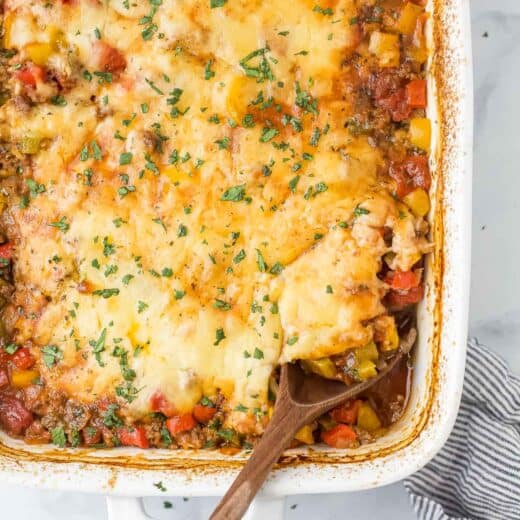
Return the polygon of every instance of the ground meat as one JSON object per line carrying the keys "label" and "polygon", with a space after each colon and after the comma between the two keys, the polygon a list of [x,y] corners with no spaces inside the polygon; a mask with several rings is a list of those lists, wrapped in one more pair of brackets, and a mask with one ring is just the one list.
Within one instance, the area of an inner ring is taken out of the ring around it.
{"label": "ground meat", "polygon": [[42,424],[39,420],[34,420],[31,424],[25,431],[24,440],[31,444],[42,444],[47,443],[51,440],[51,436],[49,432]]}
{"label": "ground meat", "polygon": [[176,440],[181,448],[186,449],[199,449],[203,447],[205,443],[206,439],[205,433],[200,426],[196,426],[195,428],[189,431],[183,432],[176,435]]}
{"label": "ground meat", "polygon": [[66,403],[63,418],[69,430],[74,430],[79,431],[86,427],[90,419],[91,415],[89,411],[86,407],[79,403],[73,400],[68,400]]}

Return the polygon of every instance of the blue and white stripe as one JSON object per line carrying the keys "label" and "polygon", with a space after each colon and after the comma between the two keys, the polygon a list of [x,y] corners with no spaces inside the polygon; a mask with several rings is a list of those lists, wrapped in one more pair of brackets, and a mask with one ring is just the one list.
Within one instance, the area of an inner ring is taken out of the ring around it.
{"label": "blue and white stripe", "polygon": [[512,374],[503,360],[473,339],[469,341],[467,363],[461,406],[454,429],[446,444],[435,458],[421,470],[407,479],[404,484],[419,520],[520,520],[520,378]]}

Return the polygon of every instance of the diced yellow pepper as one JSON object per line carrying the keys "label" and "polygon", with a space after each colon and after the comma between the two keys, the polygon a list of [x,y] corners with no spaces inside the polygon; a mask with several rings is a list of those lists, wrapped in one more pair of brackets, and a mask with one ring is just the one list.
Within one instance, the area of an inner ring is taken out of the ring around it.
{"label": "diced yellow pepper", "polygon": [[11,31],[13,23],[14,17],[14,12],[10,11],[5,14],[3,22],[3,45],[6,49],[11,47]]}
{"label": "diced yellow pepper", "polygon": [[39,372],[36,370],[13,370],[11,373],[11,382],[13,387],[21,389],[30,386],[39,376]]}
{"label": "diced yellow pepper", "polygon": [[372,341],[363,347],[359,348],[355,350],[356,359],[360,362],[367,360],[372,361],[377,361],[379,355],[377,347],[375,343]]}
{"label": "diced yellow pepper", "polygon": [[376,413],[371,406],[367,402],[363,402],[360,406],[358,411],[357,422],[357,426],[360,428],[370,432],[377,430],[381,427],[381,422]]}
{"label": "diced yellow pepper", "polygon": [[313,429],[311,425],[306,425],[300,429],[295,435],[295,439],[305,444],[314,444]]}
{"label": "diced yellow pepper", "polygon": [[409,136],[411,144],[423,150],[428,152],[430,150],[431,134],[431,121],[427,118],[412,118],[410,121],[409,132]]}
{"label": "diced yellow pepper", "polygon": [[377,372],[376,367],[374,362],[367,359],[359,362],[355,367],[355,369],[360,380],[366,380],[373,377],[377,376]]}
{"label": "diced yellow pepper", "polygon": [[330,358],[322,358],[315,360],[302,360],[302,363],[305,369],[326,378],[334,378],[337,373],[337,369],[333,362],[332,362]]}
{"label": "diced yellow pepper", "polygon": [[18,143],[18,147],[21,153],[26,154],[35,154],[39,152],[40,148],[41,139],[37,137],[25,137]]}
{"label": "diced yellow pepper", "polygon": [[373,31],[370,37],[369,51],[376,56],[381,67],[398,67],[400,63],[400,59],[399,36],[394,34],[385,33],[378,31]]}
{"label": "diced yellow pepper", "polygon": [[390,316],[379,317],[379,322],[380,326],[384,327],[384,338],[380,345],[380,349],[385,352],[392,351],[398,348],[399,344],[399,337],[397,329],[394,318]]}
{"label": "diced yellow pepper", "polygon": [[426,191],[420,188],[418,188],[407,195],[402,199],[406,204],[416,216],[420,217],[424,217],[428,213],[430,209],[430,200],[428,195]]}
{"label": "diced yellow pepper", "polygon": [[42,66],[46,64],[50,56],[54,50],[50,43],[30,43],[25,46],[25,52],[28,58],[34,63],[38,65]]}
{"label": "diced yellow pepper", "polygon": [[409,35],[413,34],[416,26],[418,17],[424,11],[421,7],[411,2],[407,2],[403,8],[399,17],[396,25],[396,29],[400,32],[404,34]]}

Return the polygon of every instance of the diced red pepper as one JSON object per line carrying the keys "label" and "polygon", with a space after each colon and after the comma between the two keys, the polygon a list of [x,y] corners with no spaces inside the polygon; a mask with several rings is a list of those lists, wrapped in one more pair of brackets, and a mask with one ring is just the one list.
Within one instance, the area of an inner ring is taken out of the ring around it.
{"label": "diced red pepper", "polygon": [[18,369],[23,370],[27,370],[33,367],[36,361],[27,347],[22,347],[15,352],[12,357],[12,361]]}
{"label": "diced red pepper", "polygon": [[8,395],[0,396],[0,425],[9,433],[13,435],[21,435],[33,421],[33,415],[24,405],[21,400],[13,396]]}
{"label": "diced red pepper", "polygon": [[121,73],[126,67],[126,60],[123,54],[117,49],[103,41],[97,41],[94,45],[93,52],[95,53],[99,69],[103,71],[114,73]]}
{"label": "diced red pepper", "polygon": [[0,245],[0,258],[2,259],[9,260],[12,258],[13,254],[14,247],[12,243],[11,242],[7,242],[5,243]]}
{"label": "diced red pepper", "polygon": [[401,271],[389,272],[385,280],[393,289],[400,290],[408,290],[415,287],[419,285],[421,280],[419,275],[415,272],[410,270],[411,271]]}
{"label": "diced red pepper", "polygon": [[85,445],[92,445],[100,443],[101,439],[101,432],[99,429],[91,427],[87,427],[82,431],[83,439]]}
{"label": "diced red pepper", "polygon": [[361,400],[353,400],[339,406],[332,410],[331,415],[332,419],[337,422],[340,423],[354,424],[356,422],[359,409],[362,402]]}
{"label": "diced red pepper", "polygon": [[153,412],[158,412],[162,413],[169,418],[177,413],[174,407],[168,400],[161,391],[157,391],[150,397],[150,406]]}
{"label": "diced red pepper", "polygon": [[215,407],[201,405],[197,403],[193,410],[193,415],[196,420],[201,423],[208,423],[214,416],[217,411]]}
{"label": "diced red pepper", "polygon": [[132,428],[120,428],[118,431],[118,436],[120,440],[122,445],[127,446],[132,446],[140,448],[149,448],[149,442],[146,436],[146,430],[142,427],[134,427]]}
{"label": "diced red pepper", "polygon": [[321,437],[323,442],[332,447],[342,449],[351,447],[356,440],[357,436],[355,432],[351,427],[344,424],[340,424],[330,429],[321,433]]}
{"label": "diced red pepper", "polygon": [[427,85],[425,80],[421,79],[417,79],[409,82],[406,86],[406,101],[408,105],[412,108],[425,108],[427,103]]}
{"label": "diced red pepper", "polygon": [[413,287],[406,291],[392,290],[386,295],[385,300],[387,304],[392,308],[400,309],[420,302],[424,296],[424,288],[422,284],[416,287]]}
{"label": "diced red pepper", "polygon": [[411,192],[418,188],[421,188],[428,192],[431,186],[431,179],[427,157],[420,155],[412,155],[407,157],[404,161],[390,164],[389,175],[397,182],[397,196],[401,199]]}
{"label": "diced red pepper", "polygon": [[25,67],[19,70],[15,74],[15,78],[17,79],[26,85],[35,88],[38,82],[43,82],[45,74],[45,70],[41,67],[37,65],[30,63]]}
{"label": "diced red pepper", "polygon": [[172,417],[166,421],[166,426],[169,432],[174,436],[179,433],[187,431],[192,430],[197,424],[192,414],[183,414]]}
{"label": "diced red pepper", "polygon": [[4,369],[0,369],[0,389],[8,386],[9,384],[9,380],[7,372],[8,371]]}

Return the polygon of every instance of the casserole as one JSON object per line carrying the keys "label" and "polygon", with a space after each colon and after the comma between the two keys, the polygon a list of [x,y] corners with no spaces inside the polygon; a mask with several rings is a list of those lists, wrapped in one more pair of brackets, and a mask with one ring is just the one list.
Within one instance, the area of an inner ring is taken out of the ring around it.
{"label": "casserole", "polygon": [[[385,437],[355,451],[332,452],[323,448],[292,451],[283,459],[265,488],[279,494],[312,491],[330,491],[359,489],[391,482],[408,474],[424,464],[440,447],[447,436],[454,420],[462,382],[467,311],[470,195],[469,191],[471,135],[470,129],[471,83],[467,3],[439,2],[434,5],[433,39],[435,43],[434,66],[440,110],[434,117],[439,123],[439,152],[436,171],[434,235],[436,248],[427,271],[428,293],[419,315],[420,334],[411,400],[403,418]],[[81,452],[56,452],[46,447],[31,448],[3,437],[0,470],[12,481],[38,483],[38,474],[43,478],[51,472],[67,477],[58,479],[62,487],[98,490],[100,481],[115,494],[151,494],[157,491],[152,484],[160,482],[175,494],[217,494],[222,492],[231,480],[240,457],[226,457],[213,453],[167,453],[159,451],[140,453],[130,450],[97,453]]]}

